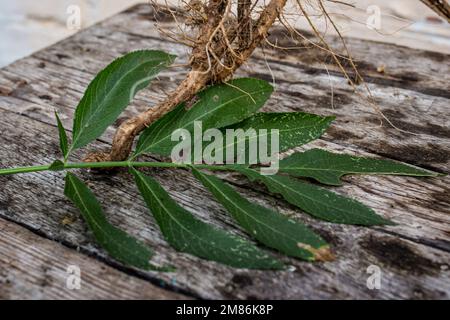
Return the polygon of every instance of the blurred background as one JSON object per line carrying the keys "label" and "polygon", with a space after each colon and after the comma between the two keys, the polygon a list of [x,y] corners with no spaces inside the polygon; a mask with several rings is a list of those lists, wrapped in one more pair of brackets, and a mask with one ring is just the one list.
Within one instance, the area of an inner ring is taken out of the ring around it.
{"label": "blurred background", "polygon": [[[78,31],[78,28],[73,28],[73,15],[78,7],[80,12],[80,28],[85,28],[135,4],[145,2],[145,0],[9,0],[0,0],[1,4],[0,17],[0,67],[8,64],[56,42]],[[372,40],[395,43],[416,48],[450,53],[450,25],[442,20],[418,0],[346,0],[354,6],[343,5],[336,1],[326,1],[328,8],[344,35]],[[291,18],[291,23],[302,29],[310,30],[304,18],[297,16],[295,7],[287,7]],[[380,14],[379,28],[371,29],[367,27],[367,22],[371,15],[377,14],[378,10]],[[324,32],[329,26],[323,23],[323,19],[317,18],[316,22]],[[168,0],[169,3],[177,4],[178,0]]]}

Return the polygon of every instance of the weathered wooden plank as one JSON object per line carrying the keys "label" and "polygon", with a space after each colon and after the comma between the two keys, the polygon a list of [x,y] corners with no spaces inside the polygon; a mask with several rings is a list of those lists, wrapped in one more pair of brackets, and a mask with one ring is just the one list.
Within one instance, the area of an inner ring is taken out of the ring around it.
{"label": "weathered wooden plank", "polygon": [[[176,264],[179,270],[176,274],[146,273],[141,276],[170,284],[204,298],[411,298],[415,297],[444,298],[449,296],[450,282],[447,269],[450,262],[448,178],[420,179],[393,177],[346,177],[347,185],[337,191],[357,198],[398,223],[396,227],[366,229],[318,222],[302,215],[299,211],[267,193],[264,189],[235,176],[226,177],[248,198],[274,207],[311,225],[331,242],[339,258],[335,263],[311,264],[287,260],[296,270],[289,272],[253,272],[231,269],[176,252],[165,243],[152,219],[147,217],[146,210],[129,176],[123,172],[116,176],[94,175],[83,173],[83,177],[88,180],[103,202],[112,221],[158,249],[157,262]],[[339,118],[324,138],[310,145],[341,151],[367,155],[366,151],[445,171],[449,169],[448,98],[445,94],[449,74],[439,75],[427,71],[427,64],[447,70],[448,64],[439,65],[437,60],[420,51],[412,51],[413,58],[418,64],[420,86],[408,86],[400,76],[392,78],[375,75],[369,79],[379,106],[402,129],[419,132],[421,136],[411,135],[385,126],[375,127],[376,113],[355,94],[341,76],[314,62],[302,61],[299,52],[285,56],[272,53],[268,58],[277,83],[277,91],[265,110],[280,111],[304,110],[322,114],[336,114]],[[0,72],[0,166],[49,162],[58,156],[56,130],[52,113],[55,107],[61,113],[66,127],[70,129],[74,108],[92,76],[114,57],[131,49],[150,47],[176,52],[184,62],[187,56],[184,47],[157,38],[147,7],[138,6],[101,24],[10,66]],[[78,218],[78,213],[62,196],[61,173],[39,173],[12,177],[0,177],[0,215],[24,225],[52,239],[64,242],[109,261],[97,247],[79,219],[66,227],[60,222],[68,216]],[[223,210],[186,171],[152,170],[152,174],[167,188],[175,199],[206,221],[240,232]],[[141,94],[135,103],[124,113],[126,117],[145,108],[182,78],[183,70],[171,69],[149,90]],[[369,264],[378,264],[384,275],[383,290],[371,291],[365,287],[366,269]],[[258,54],[240,74],[267,78],[268,70]],[[395,47],[373,43],[375,56],[381,58],[396,54]],[[399,74],[406,66],[398,54],[397,62],[390,69]],[[115,128],[110,128],[102,141],[110,141]],[[107,148],[108,144],[97,143],[90,148]],[[331,109],[332,96],[335,104]]]}
{"label": "weathered wooden plank", "polygon": [[[430,248],[431,243],[421,244],[388,233],[399,232],[396,227],[372,229],[337,225],[315,221],[303,215],[282,201],[270,196],[264,197],[247,188],[238,188],[247,198],[276,208],[287,214],[305,221],[332,243],[333,249],[339,258],[336,262],[323,264],[311,264],[289,259],[293,271],[273,272],[237,270],[175,252],[165,243],[152,218],[147,217],[147,210],[141,200],[130,176],[124,172],[115,176],[80,174],[96,192],[112,222],[141,238],[158,251],[156,262],[174,264],[179,270],[174,274],[149,272],[142,275],[153,280],[160,280],[204,298],[398,298],[424,297],[429,298],[445,298],[450,294],[450,278],[446,269],[450,261],[450,254],[443,249]],[[17,176],[2,176],[0,180],[3,189],[0,195],[0,215],[26,225],[55,240],[67,242],[108,260],[94,242],[80,219],[77,211],[63,197],[63,182],[61,173],[36,173]],[[1,166],[47,162],[58,156],[56,128],[2,110],[0,144]],[[224,211],[185,171],[151,170],[151,174],[158,179],[177,201],[206,221],[242,234]],[[416,230],[421,233],[425,227],[432,236],[437,233],[437,228],[430,231],[428,222],[419,215],[426,215],[430,210],[417,204],[404,203],[406,208],[391,207],[391,203],[364,192],[366,198],[362,200],[370,205],[378,204],[377,210],[383,209],[380,213],[407,224],[403,228]],[[371,264],[379,265],[383,271],[386,287],[378,292],[366,289],[366,268]],[[376,180],[372,184],[383,186],[379,192],[392,192],[387,179]],[[409,192],[409,197],[422,197],[429,200],[428,195],[417,192]],[[67,216],[75,220],[72,224],[63,226],[62,222]],[[436,221],[440,227],[448,228],[448,222]],[[346,190],[356,192],[358,187],[351,185]],[[433,246],[440,248],[438,239],[427,239],[435,242]],[[417,219],[410,208],[418,209]],[[430,179],[423,182],[429,184],[434,182]],[[95,144],[95,148],[101,148],[102,144]],[[443,215],[433,211],[439,218]],[[20,126],[20,131],[13,129]]]}
{"label": "weathered wooden plank", "polygon": [[[162,289],[136,277],[128,275],[76,251],[37,235],[18,225],[0,218],[0,231],[2,238],[0,245],[0,299],[130,299],[187,299],[186,296]],[[74,274],[67,271],[70,266],[80,268],[80,287],[70,289],[67,285],[68,277]]]}

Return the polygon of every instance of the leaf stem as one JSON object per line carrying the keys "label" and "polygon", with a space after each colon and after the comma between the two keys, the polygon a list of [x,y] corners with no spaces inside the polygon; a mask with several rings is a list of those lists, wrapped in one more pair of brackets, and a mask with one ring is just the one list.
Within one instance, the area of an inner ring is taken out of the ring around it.
{"label": "leaf stem", "polygon": [[50,169],[50,165],[40,165],[42,166],[37,166],[21,167],[6,169],[0,169],[0,175],[6,175],[24,173],[37,172],[41,171],[45,171]]}
{"label": "leaf stem", "polygon": [[[105,168],[122,167],[147,167],[170,168],[185,168],[194,167],[198,169],[221,170],[230,170],[230,167],[226,166],[215,165],[199,164],[185,164],[165,162],[143,162],[121,161],[116,162],[94,162],[72,163],[65,163],[62,170],[77,169]],[[44,165],[24,167],[13,168],[7,169],[0,169],[0,175],[5,175],[25,173],[44,171],[51,170],[51,164],[49,165]]]}

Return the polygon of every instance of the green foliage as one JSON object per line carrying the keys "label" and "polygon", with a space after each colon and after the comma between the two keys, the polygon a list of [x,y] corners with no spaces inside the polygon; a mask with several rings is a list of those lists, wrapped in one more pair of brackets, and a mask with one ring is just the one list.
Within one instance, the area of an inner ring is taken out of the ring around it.
{"label": "green foliage", "polygon": [[352,174],[392,175],[423,176],[436,176],[436,173],[418,168],[410,165],[383,159],[374,159],[354,156],[343,154],[336,154],[325,150],[317,149],[312,149],[302,153],[295,153],[279,162],[280,172],[299,177],[309,177],[314,179],[323,184],[340,186],[342,183],[340,179],[343,175]]}
{"label": "green foliage", "polygon": [[[147,86],[157,73],[172,63],[174,56],[158,51],[145,50],[130,53],[114,61],[96,76],[87,89],[75,112],[71,147],[69,145],[65,129],[56,113],[60,144],[65,161],[55,160],[53,164],[0,170],[0,175],[33,172],[48,170],[55,171],[89,168],[129,167],[144,200],[158,224],[166,240],[177,250],[239,268],[266,269],[281,269],[284,264],[261,248],[242,238],[214,227],[196,218],[193,214],[176,203],[156,180],[138,171],[136,167],[188,168],[226,209],[241,227],[257,242],[290,256],[310,261],[317,260],[329,260],[333,257],[327,243],[304,225],[266,207],[250,202],[230,186],[215,176],[198,171],[202,169],[235,171],[247,176],[250,180],[263,183],[271,193],[280,195],[288,202],[314,217],[331,222],[369,226],[393,224],[358,201],[340,195],[299,178],[311,178],[322,184],[337,186],[342,184],[340,178],[347,174],[377,174],[423,176],[436,176],[436,173],[389,160],[362,158],[315,149],[300,153],[295,153],[279,162],[280,175],[262,175],[262,164],[252,167],[245,165],[189,165],[166,162],[135,162],[131,159],[123,162],[85,163],[67,163],[67,158],[71,151],[84,146],[101,135],[130,102],[137,91]],[[268,129],[279,129],[280,151],[285,151],[309,142],[320,137],[334,118],[302,113],[257,113],[271,95],[273,89],[266,81],[252,79],[237,79],[230,82],[209,87],[197,94],[196,101],[183,103],[148,127],[139,138],[133,158],[146,153],[168,156],[178,141],[171,141],[172,133],[177,129],[184,129],[189,133],[194,133],[196,121],[202,121],[203,129],[216,128],[224,132],[228,129]],[[100,204],[86,185],[73,174],[66,174],[65,194],[79,210],[98,243],[114,258],[125,264],[148,270],[160,270],[149,263],[153,252],[136,239],[110,224],[103,213]],[[236,139],[230,145],[222,142],[223,148],[236,148],[240,140]],[[251,141],[244,136],[244,143]]]}
{"label": "green foliage", "polygon": [[67,172],[64,193],[74,204],[80,211],[84,219],[100,245],[114,258],[126,264],[139,268],[148,270],[155,269],[149,262],[153,254],[152,251],[143,244],[123,231],[113,226],[109,223],[104,215],[100,204],[94,195],[84,183],[73,174]]}
{"label": "green foliage", "polygon": [[53,171],[60,171],[64,170],[64,164],[63,162],[59,160],[56,160],[50,165],[48,170]]}
{"label": "green foliage", "polygon": [[67,157],[68,153],[68,141],[66,132],[60,119],[57,112],[55,110],[55,115],[57,122],[58,131],[59,135],[60,147],[62,153],[65,159]]}
{"label": "green foliage", "polygon": [[187,111],[184,104],[179,105],[177,108],[152,124],[140,135],[134,155],[135,157],[148,152],[166,156],[170,155],[173,148],[178,142],[171,141],[171,136],[174,131],[178,129],[184,129],[191,133],[194,133],[194,122],[201,121],[203,130],[210,128],[221,128],[241,121],[247,118],[260,109],[270,96],[274,89],[266,82],[261,80],[246,78],[229,81],[231,82],[210,87],[197,94],[197,100]]}
{"label": "green foliage", "polygon": [[73,126],[73,135],[72,144],[70,150],[74,150],[84,146],[101,135],[106,129],[110,125],[116,120],[119,115],[126,107],[137,92],[146,87],[157,74],[173,62],[175,56],[167,54],[161,51],[144,50],[129,53],[113,62],[98,74],[88,87],[82,99],[76,109]]}
{"label": "green foliage", "polygon": [[[325,117],[301,112],[281,112],[279,113],[258,113],[251,117],[241,122],[231,126],[228,128],[235,129],[241,129],[245,130],[252,129],[258,130],[266,128],[268,133],[271,129],[279,129],[279,143],[280,141],[279,151],[281,152],[303,145],[320,137],[335,118],[334,116],[329,116]],[[235,144],[239,143],[236,139]]]}
{"label": "green foliage", "polygon": [[276,249],[288,255],[306,260],[323,260],[325,256],[329,256],[328,250],[329,246],[317,235],[302,224],[286,217],[265,207],[250,202],[244,198],[229,186],[216,177],[202,173],[194,168],[193,173],[238,222],[252,237],[269,247]]}
{"label": "green foliage", "polygon": [[250,243],[239,237],[227,233],[211,226],[197,219],[188,211],[177,204],[160,185],[157,181],[150,177],[146,176],[135,169],[131,169],[138,187],[147,205],[151,211],[167,241],[177,250],[193,254],[203,258],[220,262],[234,267],[254,269],[278,269],[282,267],[282,264]]}
{"label": "green foliage", "polygon": [[[232,158],[224,156],[224,162],[228,162],[240,159],[241,163],[249,163],[250,158],[249,147],[253,142],[256,145],[261,139],[268,141],[269,149],[271,145],[271,130],[275,129],[278,130],[279,146],[279,151],[282,152],[309,142],[320,137],[334,119],[334,117],[326,117],[300,112],[293,112],[285,113],[281,112],[279,113],[258,113],[240,122],[221,129],[224,139],[220,146],[215,148],[216,153],[227,155],[232,154]],[[229,129],[239,133],[230,138],[226,136]],[[254,159],[259,162],[260,159]],[[228,151],[235,150],[232,152]]]}
{"label": "green foliage", "polygon": [[392,224],[389,220],[385,219],[378,215],[371,209],[356,200],[345,197],[312,184],[281,175],[260,175],[257,171],[249,169],[236,167],[236,170],[246,175],[249,179],[259,181],[265,184],[272,193],[276,193],[282,195],[285,200],[303,210],[313,216],[319,219],[336,223],[362,225],[370,226],[377,225]]}

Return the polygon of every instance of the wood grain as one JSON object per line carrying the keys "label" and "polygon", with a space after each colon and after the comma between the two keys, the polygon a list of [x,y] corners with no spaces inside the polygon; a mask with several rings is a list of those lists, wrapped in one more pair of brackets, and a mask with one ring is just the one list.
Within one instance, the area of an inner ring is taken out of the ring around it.
{"label": "wood grain", "polygon": [[[44,238],[16,224],[0,219],[0,230],[2,237],[0,244],[0,267],[0,299],[85,299],[186,299],[186,296],[162,289],[136,277],[128,275],[63,245]],[[80,268],[80,289],[69,289],[66,284],[69,276],[68,269],[71,265]]]}
{"label": "wood grain", "polygon": [[[97,194],[112,222],[139,237],[158,252],[154,263],[169,263],[178,267],[175,274],[144,272],[121,266],[122,270],[156,283],[164,284],[199,298],[304,298],[450,298],[450,229],[448,177],[421,179],[398,177],[347,177],[345,186],[333,190],[356,198],[372,207],[380,214],[399,223],[394,227],[364,228],[329,224],[312,219],[268,192],[263,188],[235,175],[224,176],[246,197],[304,221],[330,242],[338,258],[335,262],[314,264],[285,259],[292,267],[289,271],[265,272],[232,269],[177,252],[168,246],[142,201],[129,175],[122,171],[114,175],[78,172]],[[356,94],[326,56],[316,51],[265,51],[265,57],[260,50],[239,74],[272,80],[266,60],[275,79],[276,91],[264,111],[307,111],[325,115],[334,114],[338,118],[324,137],[305,147],[321,147],[336,151],[362,155],[382,156],[448,173],[450,153],[450,119],[448,85],[450,78],[450,61],[449,56],[373,42],[350,40],[352,52],[358,62],[379,108],[398,128],[391,127],[385,122],[379,127],[380,116],[363,97],[364,91],[361,85]],[[185,62],[187,57],[186,47],[159,38],[148,6],[137,6],[104,22],[0,70],[0,167],[47,163],[58,157],[57,131],[52,111],[57,108],[66,127],[70,129],[74,110],[85,88],[96,72],[115,57],[130,50],[146,47],[165,50],[178,54],[179,63]],[[112,269],[118,266],[98,248],[75,209],[64,199],[62,173],[42,173],[0,177],[0,216],[48,238],[65,244],[109,264]],[[179,170],[150,170],[175,199],[202,219],[220,227],[242,234],[226,213],[187,171]],[[100,141],[90,146],[90,150],[108,148],[115,127],[125,118],[152,105],[182,78],[185,70],[178,68],[168,70],[126,110],[120,120],[107,131]],[[379,265],[383,273],[382,290],[370,290],[366,287],[367,267],[372,264]],[[377,72],[376,67],[381,60],[387,63],[386,73]],[[169,26],[171,22],[159,16],[160,20]],[[75,159],[83,157],[83,151],[75,154]],[[67,217],[74,221],[66,226]]]}

